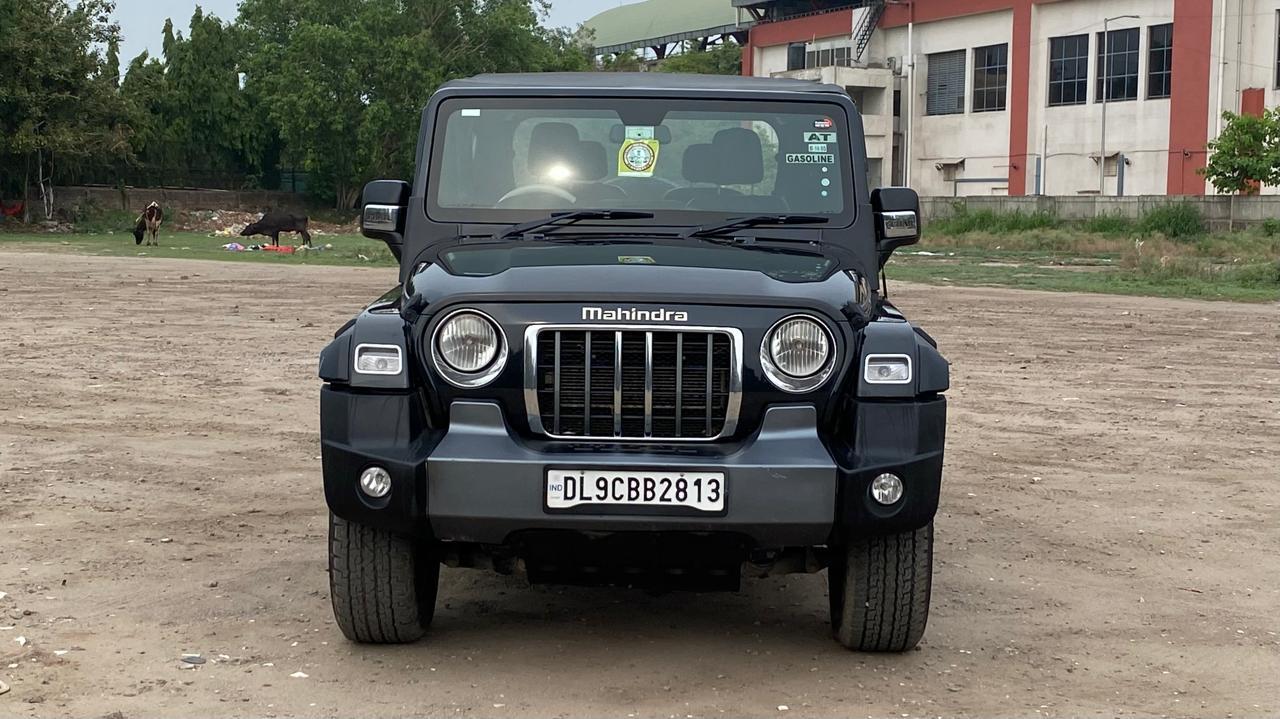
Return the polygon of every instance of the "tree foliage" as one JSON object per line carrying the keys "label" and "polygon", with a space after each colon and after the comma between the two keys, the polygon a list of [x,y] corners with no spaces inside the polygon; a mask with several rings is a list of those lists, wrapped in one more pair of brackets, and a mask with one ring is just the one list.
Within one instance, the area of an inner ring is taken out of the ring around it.
{"label": "tree foliage", "polygon": [[735,43],[723,42],[701,51],[693,45],[693,41],[688,41],[683,52],[668,57],[658,63],[656,69],[661,72],[678,73],[690,73],[720,75],[741,75],[742,48]]}
{"label": "tree foliage", "polygon": [[540,27],[536,10],[528,0],[351,0],[339,4],[323,0],[246,0],[241,4],[240,25],[249,38],[250,51],[246,59],[250,87],[261,95],[267,112],[287,145],[340,207],[351,206],[363,181],[380,176],[407,177],[412,169],[421,109],[437,86],[447,80],[479,73],[586,69],[586,58],[565,33]]}
{"label": "tree foliage", "polygon": [[196,8],[184,32],[167,19],[158,58],[145,52],[129,61],[122,77],[118,28],[111,20],[114,0],[0,0],[0,161],[0,197],[25,194],[27,185],[37,183],[42,197],[51,193],[52,178],[145,184],[198,184],[211,179],[226,187],[228,177],[245,186],[274,185],[281,164],[310,171],[309,187],[341,206],[350,206],[363,182],[380,176],[407,177],[412,169],[421,110],[436,87],[449,79],[481,73],[588,69],[589,60],[567,31],[541,27],[546,5],[540,0],[246,0],[231,24]]}
{"label": "tree foliage", "polygon": [[1270,108],[1261,117],[1224,112],[1226,124],[1220,136],[1208,144],[1210,155],[1207,165],[1202,172],[1219,192],[1255,194],[1261,185],[1280,185],[1280,108]]}
{"label": "tree foliage", "polygon": [[0,116],[0,191],[8,190],[29,198],[31,182],[35,182],[47,218],[53,212],[52,177],[60,166],[92,160],[118,161],[130,156],[127,120],[101,50],[118,41],[118,27],[109,19],[114,7],[110,0],[81,0],[73,7],[63,0],[5,0],[0,6]]}

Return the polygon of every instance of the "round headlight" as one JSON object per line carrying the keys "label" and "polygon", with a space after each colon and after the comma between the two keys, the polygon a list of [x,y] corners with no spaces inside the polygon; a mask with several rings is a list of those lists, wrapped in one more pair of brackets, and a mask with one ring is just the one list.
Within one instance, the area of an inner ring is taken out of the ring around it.
{"label": "round headlight", "polygon": [[437,349],[442,360],[452,369],[468,374],[479,372],[490,365],[494,360],[500,348],[498,332],[490,321],[478,314],[470,312],[461,312],[452,316],[441,326],[436,339]]}
{"label": "round headlight", "polygon": [[831,355],[831,343],[826,332],[821,325],[811,319],[800,317],[784,321],[773,332],[769,340],[770,356],[777,368],[787,375],[798,378],[805,378],[815,375],[825,367]]}

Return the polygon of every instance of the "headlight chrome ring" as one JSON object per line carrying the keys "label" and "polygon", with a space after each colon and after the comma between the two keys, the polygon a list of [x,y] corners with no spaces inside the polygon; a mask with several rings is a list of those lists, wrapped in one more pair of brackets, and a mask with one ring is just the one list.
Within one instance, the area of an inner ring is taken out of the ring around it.
{"label": "headlight chrome ring", "polygon": [[[791,315],[777,322],[765,334],[760,347],[760,361],[766,375],[772,384],[783,391],[796,394],[810,392],[822,386],[836,370],[836,349],[833,336],[824,323],[811,315]],[[801,324],[791,325],[798,334],[797,341],[811,343],[815,352],[819,347],[824,355],[819,363],[809,362],[810,366],[790,367],[788,372],[781,367],[774,353],[774,341],[779,331],[798,321],[813,324],[814,329]],[[806,331],[810,332],[807,337],[802,334]],[[812,333],[816,327],[817,334]]]}
{"label": "headlight chrome ring", "polygon": [[[431,358],[435,371],[448,383],[456,387],[467,389],[482,387],[492,382],[504,369],[508,355],[508,344],[504,333],[500,325],[485,313],[472,309],[458,309],[445,316],[436,326],[429,341]],[[478,362],[476,370],[468,371],[460,369],[446,359],[441,350],[442,331],[455,321],[459,322],[472,321],[484,322],[493,334],[496,344],[491,358],[484,362]]]}

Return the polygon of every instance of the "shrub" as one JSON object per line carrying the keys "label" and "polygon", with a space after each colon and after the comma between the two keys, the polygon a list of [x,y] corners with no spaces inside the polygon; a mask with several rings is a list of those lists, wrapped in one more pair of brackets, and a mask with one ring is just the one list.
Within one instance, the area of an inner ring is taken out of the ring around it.
{"label": "shrub", "polygon": [[1264,220],[1261,227],[1263,234],[1267,237],[1275,237],[1280,236],[1280,220],[1269,218]]}
{"label": "shrub", "polygon": [[1203,235],[1206,230],[1204,218],[1199,209],[1190,203],[1178,202],[1155,208],[1144,214],[1140,224],[1142,231],[1148,233],[1159,233],[1171,239],[1192,237]]}

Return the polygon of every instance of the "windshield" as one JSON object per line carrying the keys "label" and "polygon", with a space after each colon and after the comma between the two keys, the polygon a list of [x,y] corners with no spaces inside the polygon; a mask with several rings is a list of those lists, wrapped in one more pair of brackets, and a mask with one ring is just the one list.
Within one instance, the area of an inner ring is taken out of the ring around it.
{"label": "windshield", "polygon": [[514,222],[548,212],[603,208],[654,211],[659,224],[692,224],[709,219],[764,213],[800,213],[849,220],[853,211],[849,188],[851,163],[844,111],[839,105],[817,102],[768,102],[709,100],[648,100],[613,98],[458,98],[442,103],[436,128],[427,201],[430,217],[445,222]]}
{"label": "windshield", "polygon": [[836,260],[810,252],[785,249],[762,251],[726,246],[697,245],[679,241],[668,242],[563,244],[511,243],[498,246],[461,247],[440,253],[440,261],[448,271],[456,275],[489,276],[514,268],[556,266],[641,265],[660,273],[663,267],[718,268],[760,272],[780,281],[791,282],[811,282],[824,280],[838,267]]}

